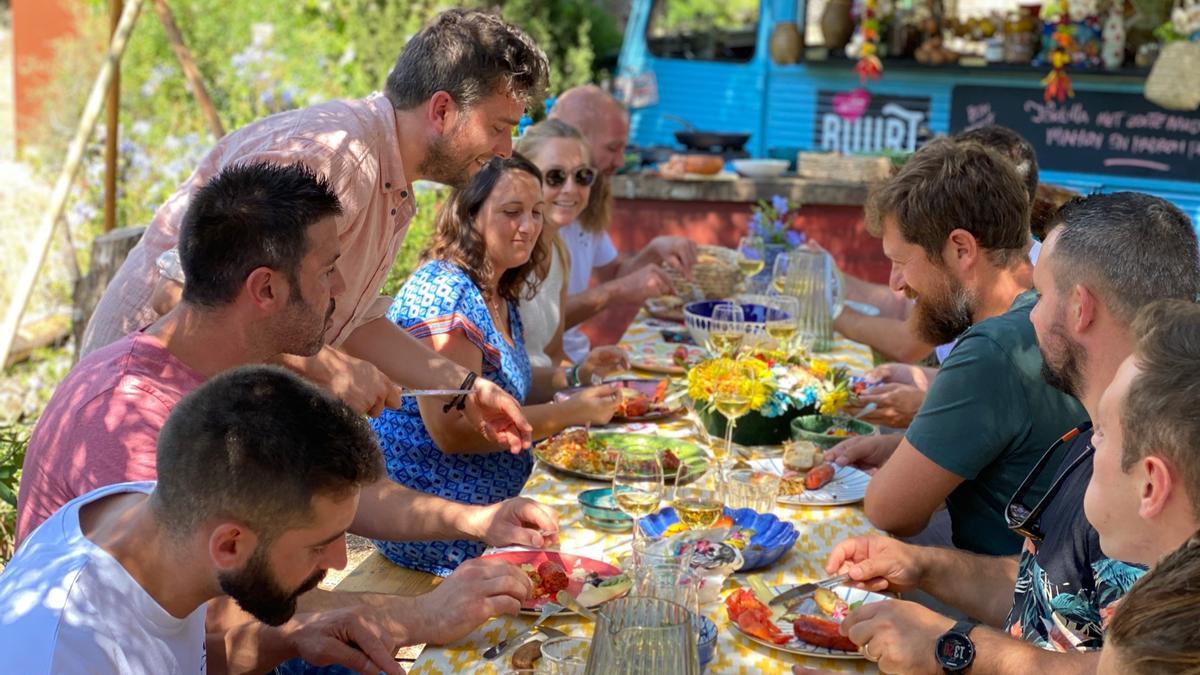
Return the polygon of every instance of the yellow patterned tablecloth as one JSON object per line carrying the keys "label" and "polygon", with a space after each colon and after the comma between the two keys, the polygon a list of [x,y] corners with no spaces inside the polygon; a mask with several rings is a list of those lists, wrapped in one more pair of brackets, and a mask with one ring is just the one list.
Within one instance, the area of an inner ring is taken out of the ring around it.
{"label": "yellow patterned tablecloth", "polygon": [[[769,585],[796,584],[825,577],[823,565],[833,545],[848,537],[877,532],[866,519],[860,506],[820,508],[777,505],[776,514],[793,522],[799,533],[794,549],[771,567],[757,572]],[[561,549],[615,563],[628,552],[630,533],[605,533],[585,526],[575,497],[581,492],[604,484],[556,474],[539,464],[521,494],[556,508],[560,512]],[[795,664],[836,671],[877,672],[874,665],[863,660],[814,659],[771,649],[748,640],[732,629],[721,603],[712,603],[701,609],[719,628],[717,651],[707,671],[714,674],[767,675],[789,673]],[[503,662],[485,662],[480,655],[485,648],[530,625],[531,616],[495,618],[450,647],[425,649],[410,672],[424,675],[462,673],[511,673],[506,657]],[[662,342],[660,332],[665,325],[642,314],[627,331],[622,346],[636,352]],[[870,348],[841,339],[828,359],[849,365],[852,373],[861,374],[872,366]],[[700,441],[695,426],[687,420],[677,419],[654,425],[624,425],[627,430],[662,434]],[[590,636],[591,623],[556,617],[547,623],[571,635]],[[744,583],[744,576],[736,573],[726,585],[726,592]],[[779,448],[752,448],[754,454],[769,454]]]}

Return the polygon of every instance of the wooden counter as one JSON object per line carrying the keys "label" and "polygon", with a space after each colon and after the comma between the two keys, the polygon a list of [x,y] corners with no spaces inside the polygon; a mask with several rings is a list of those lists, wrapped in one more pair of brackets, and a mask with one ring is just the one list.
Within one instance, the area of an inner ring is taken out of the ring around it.
{"label": "wooden counter", "polygon": [[807,179],[795,177],[782,177],[763,179],[719,179],[668,180],[656,175],[643,174],[616,175],[612,179],[613,194],[617,199],[626,200],[640,199],[694,202],[721,202],[750,204],[779,195],[789,198],[793,203],[804,205],[862,206],[867,198],[868,186],[861,182],[839,182]]}

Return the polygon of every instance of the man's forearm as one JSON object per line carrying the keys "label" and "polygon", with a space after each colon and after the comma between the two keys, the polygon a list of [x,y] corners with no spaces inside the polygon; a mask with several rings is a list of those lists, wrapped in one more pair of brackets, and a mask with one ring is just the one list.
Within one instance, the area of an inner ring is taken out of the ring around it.
{"label": "man's forearm", "polygon": [[1076,651],[1064,652],[1049,651],[1012,637],[998,630],[980,626],[970,633],[976,649],[976,657],[969,672],[975,675],[1025,675],[1029,673],[1051,673],[1066,675],[1090,675],[1096,672],[1100,655],[1100,651],[1080,652]]}
{"label": "man's forearm", "polygon": [[350,531],[359,536],[388,541],[427,541],[477,538],[481,534],[474,531],[471,517],[480,507],[461,503],[409,488],[385,477],[362,491],[357,511]]}
{"label": "man's forearm", "polygon": [[886,285],[872,283],[845,273],[846,298],[874,306],[880,309],[880,317],[902,320],[906,319],[911,309],[910,303],[905,299],[899,296]]}
{"label": "man's forearm", "polygon": [[424,610],[418,596],[406,596],[384,593],[369,593],[334,591],[315,589],[300,596],[297,604],[299,613],[314,613],[359,606],[368,606],[378,611],[374,614],[381,619],[385,629],[399,647],[429,642],[429,634],[423,629],[430,618],[423,616]]}
{"label": "man's forearm", "polygon": [[1003,627],[1012,606],[1017,574],[1018,561],[1015,557],[988,556],[940,547],[919,547],[918,551],[921,558],[922,580],[921,589],[943,602],[954,607],[990,626]]}
{"label": "man's forearm", "polygon": [[914,335],[905,321],[889,318],[871,317],[846,308],[834,322],[834,328],[851,340],[869,345],[890,360],[906,363],[913,363],[928,356],[933,347],[922,341]]}
{"label": "man's forearm", "polygon": [[442,356],[389,320],[382,317],[355,328],[341,347],[349,355],[370,362],[394,382],[404,387],[438,389],[456,388],[466,377],[469,372],[466,368]]}

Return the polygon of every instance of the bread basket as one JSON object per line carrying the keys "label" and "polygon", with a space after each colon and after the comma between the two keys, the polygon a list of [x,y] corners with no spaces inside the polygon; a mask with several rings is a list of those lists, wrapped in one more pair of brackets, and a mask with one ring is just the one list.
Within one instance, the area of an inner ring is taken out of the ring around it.
{"label": "bread basket", "polygon": [[698,249],[698,261],[692,268],[693,280],[688,280],[681,271],[669,267],[665,269],[678,295],[686,300],[703,299],[720,299],[732,297],[736,292],[742,277],[737,265],[738,252],[724,247],[701,245]]}

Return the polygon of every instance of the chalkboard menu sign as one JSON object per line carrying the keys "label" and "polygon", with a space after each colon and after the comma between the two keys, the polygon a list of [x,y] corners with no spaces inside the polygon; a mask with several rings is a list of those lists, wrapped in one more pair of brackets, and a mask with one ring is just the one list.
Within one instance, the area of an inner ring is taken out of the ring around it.
{"label": "chalkboard menu sign", "polygon": [[817,117],[814,126],[814,146],[817,150],[847,154],[873,154],[886,151],[911,152],[928,136],[927,125],[930,113],[930,97],[908,97],[873,94],[865,89],[860,88],[848,91],[836,91],[822,90],[817,93]]}
{"label": "chalkboard menu sign", "polygon": [[955,86],[952,91],[951,130],[955,132],[987,124],[997,124],[1011,128],[1029,140],[1035,147],[1040,168],[1051,170],[1175,180],[1200,181],[1200,112],[1176,112],[1157,107],[1139,94],[1076,91],[1065,103],[1044,102],[1041,88]]}

